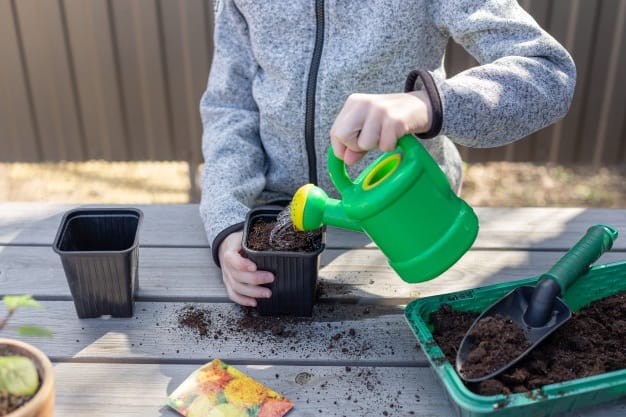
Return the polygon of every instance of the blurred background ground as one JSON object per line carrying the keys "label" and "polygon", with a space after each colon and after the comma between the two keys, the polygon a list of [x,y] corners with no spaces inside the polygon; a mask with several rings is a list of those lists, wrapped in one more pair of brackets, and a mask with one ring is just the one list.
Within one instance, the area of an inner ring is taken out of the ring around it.
{"label": "blurred background ground", "polygon": [[[183,162],[151,162],[115,163],[100,161],[92,161],[84,163],[64,163],[30,164],[18,163],[0,164],[0,201],[34,201],[43,202],[125,204],[171,203],[191,203],[188,165]],[[626,166],[606,167],[596,169],[587,166],[567,167],[562,166],[524,163],[495,162],[466,165],[462,197],[473,206],[527,207],[537,206],[626,208]]]}

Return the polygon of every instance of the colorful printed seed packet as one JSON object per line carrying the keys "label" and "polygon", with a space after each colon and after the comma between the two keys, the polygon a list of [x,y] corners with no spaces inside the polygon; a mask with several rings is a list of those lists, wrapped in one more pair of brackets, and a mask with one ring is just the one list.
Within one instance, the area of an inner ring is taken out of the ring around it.
{"label": "colorful printed seed packet", "polygon": [[294,406],[292,402],[274,391],[266,387],[237,369],[217,359],[215,359],[194,372],[168,397],[167,404],[181,414],[188,417],[282,417]]}

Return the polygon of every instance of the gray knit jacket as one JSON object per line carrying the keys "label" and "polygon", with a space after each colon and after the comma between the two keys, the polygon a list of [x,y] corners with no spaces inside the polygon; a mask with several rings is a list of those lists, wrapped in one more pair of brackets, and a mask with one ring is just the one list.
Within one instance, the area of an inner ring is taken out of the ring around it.
{"label": "gray knit jacket", "polygon": [[[330,127],[350,93],[390,93],[417,88],[426,88],[433,107],[433,128],[420,139],[447,175],[454,190],[460,192],[462,174],[460,157],[454,143],[471,147],[492,147],[510,143],[563,117],[569,108],[575,85],[575,66],[568,52],[512,0],[215,0],[214,54],[207,87],[200,104],[203,127],[203,151],[205,163],[202,175],[202,195],[200,211],[215,260],[217,248],[225,236],[240,228],[250,208],[276,198],[290,198],[299,186],[314,182],[333,196],[338,197],[328,175],[326,164]],[[479,65],[448,78],[443,68],[445,48],[451,37],[479,61]],[[351,173],[356,174],[378,154],[373,151]]]}

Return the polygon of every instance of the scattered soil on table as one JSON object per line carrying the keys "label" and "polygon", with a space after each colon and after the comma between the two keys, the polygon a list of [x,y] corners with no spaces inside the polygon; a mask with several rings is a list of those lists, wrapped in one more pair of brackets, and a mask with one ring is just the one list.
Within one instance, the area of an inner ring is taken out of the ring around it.
{"label": "scattered soil on table", "polygon": [[[422,386],[401,384],[397,390],[389,390],[385,384],[384,370],[360,364],[372,356],[371,351],[376,350],[378,355],[386,355],[392,359],[398,347],[391,329],[391,322],[387,323],[388,328],[378,328],[365,332],[351,326],[350,322],[400,314],[403,310],[396,306],[361,306],[324,303],[315,306],[313,317],[259,316],[256,309],[233,305],[218,308],[214,305],[188,304],[174,310],[175,327],[171,330],[176,332],[181,344],[212,345],[215,341],[234,357],[241,356],[241,351],[249,355],[280,357],[289,358],[289,352],[300,352],[303,359],[316,357],[339,358],[347,364],[331,377],[337,379],[343,391],[338,393],[336,384],[330,382],[323,369],[313,366],[288,376],[298,387],[290,399],[313,406],[317,401],[321,408],[324,404],[323,398],[334,398],[333,404],[347,415],[364,415],[374,409],[378,410],[377,415],[385,417],[416,415],[411,409],[415,402],[420,403]],[[274,373],[276,380],[287,377],[282,373]],[[325,415],[326,410],[320,409],[318,415]],[[198,320],[186,320],[191,316]],[[381,338],[389,341],[381,344]],[[414,349],[420,348],[413,344]],[[223,358],[227,363],[228,357]]]}
{"label": "scattered soil on table", "polygon": [[199,309],[192,305],[186,306],[178,313],[178,322],[180,326],[192,329],[198,332],[199,336],[207,336],[211,327],[212,321],[211,323],[210,314],[207,310]]}
{"label": "scattered soil on table", "polygon": [[309,252],[313,252],[317,250],[321,247],[322,237],[321,230],[309,231],[300,231],[294,228],[293,224],[290,217],[289,208],[287,207],[278,214],[276,219],[258,218],[251,224],[246,243],[248,248],[259,251],[267,251],[271,250],[280,251]]}
{"label": "scattered soil on table", "polygon": [[482,318],[475,324],[467,334],[465,342],[469,348],[465,362],[459,371],[467,378],[478,378],[486,376],[502,368],[522,354],[531,344],[526,337],[523,329],[509,317],[498,314]]}
{"label": "scattered soil on table", "polygon": [[[420,386],[402,386],[394,391],[385,390],[385,372],[381,368],[355,365],[368,355],[381,331],[373,332],[363,332],[342,323],[346,321],[365,320],[375,315],[401,314],[402,310],[389,306],[346,306],[334,304],[317,304],[312,317],[259,316],[255,309],[234,305],[230,308],[218,310],[213,307],[189,304],[174,311],[179,326],[175,331],[180,334],[181,343],[211,344],[214,339],[223,342],[232,341],[232,355],[237,358],[239,346],[248,353],[256,351],[259,357],[268,354],[268,349],[276,357],[284,352],[296,352],[304,358],[321,355],[311,350],[314,345],[320,347],[328,358],[339,357],[347,361],[347,365],[333,375],[342,387],[343,395],[339,395],[336,384],[329,382],[322,369],[314,366],[291,375],[292,380],[298,387],[292,395],[294,401],[311,405],[316,402],[323,406],[322,398],[335,398],[332,403],[347,415],[364,415],[376,408],[381,417],[406,416],[417,414],[407,408],[413,407],[413,403],[407,403],[407,399],[420,403]],[[387,337],[389,345],[384,347],[389,357],[393,357],[396,348],[393,338]],[[286,378],[284,374],[274,373],[276,379]],[[325,415],[326,410],[320,408],[318,416]],[[321,339],[322,343],[310,343]],[[187,320],[190,316],[197,320]],[[362,395],[369,392],[369,396]]]}
{"label": "scattered soil on table", "polygon": [[[212,311],[208,308],[191,305],[186,305],[176,311],[176,320],[180,331],[188,332],[200,339],[210,339],[227,341],[231,338],[247,344],[249,348],[258,345],[260,349],[265,349],[268,342],[276,345],[275,351],[272,347],[272,354],[287,349],[292,351],[300,349],[302,345],[310,344],[312,338],[318,339],[322,333],[327,340],[325,347],[329,353],[339,351],[344,354],[359,357],[371,349],[372,345],[367,335],[360,334],[353,328],[340,328],[334,331],[330,323],[326,323],[327,328],[314,327],[315,321],[332,319],[335,309],[334,305],[327,305],[319,307],[317,313],[312,317],[274,316],[261,316],[252,308],[238,306],[234,307],[240,311],[229,315]],[[350,319],[356,319],[360,316],[365,317],[369,315],[370,308],[366,306]],[[389,350],[390,355],[396,354],[390,345]],[[339,305],[336,310],[342,310]],[[339,312],[337,316],[343,314]]]}
{"label": "scattered soil on table", "polygon": [[[468,388],[474,392],[483,395],[506,394],[528,392],[548,384],[581,378],[626,368],[626,291],[594,302],[583,308],[569,320],[535,348],[521,361],[497,377],[478,383],[467,383]],[[442,305],[440,309],[430,315],[430,322],[434,326],[433,337],[451,363],[455,363],[457,350],[465,333],[479,314],[471,312],[456,312],[448,305]]]}

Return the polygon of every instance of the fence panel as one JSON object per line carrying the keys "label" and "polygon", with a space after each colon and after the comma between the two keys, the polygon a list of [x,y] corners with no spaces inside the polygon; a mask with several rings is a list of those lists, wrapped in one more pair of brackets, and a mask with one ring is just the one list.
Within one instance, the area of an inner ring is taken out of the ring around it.
{"label": "fence panel", "polygon": [[[199,164],[201,127],[198,111],[199,99],[205,87],[212,54],[212,3],[207,0],[0,0],[0,161],[123,160],[181,160]],[[577,64],[578,81],[571,109],[563,120],[510,145],[489,149],[460,148],[463,158],[470,162],[493,161],[522,161],[595,164],[593,165],[626,163],[626,79],[620,75],[626,73],[626,0],[520,0],[520,5],[571,52]],[[450,43],[446,60],[449,76],[475,64],[475,60],[456,44]]]}
{"label": "fence panel", "polygon": [[[622,0],[521,0],[520,4],[550,33],[570,51],[577,65],[577,84],[571,108],[564,119],[512,144],[492,149],[469,149],[461,147],[461,152],[465,160],[472,162],[495,161],[511,161],[552,162],[564,164],[588,164],[599,165],[622,164],[626,162],[626,125],[624,121],[626,114],[626,80],[618,75],[626,72],[626,32],[624,28],[626,17],[626,3]],[[447,63],[450,76],[476,63],[457,44],[450,44],[451,55]]]}
{"label": "fence panel", "polygon": [[0,136],[0,156],[1,160],[36,161],[41,159],[42,153],[39,147],[38,133],[33,116],[31,91],[29,87],[23,63],[21,40],[18,36],[19,32],[14,8],[9,0],[0,0]]}

